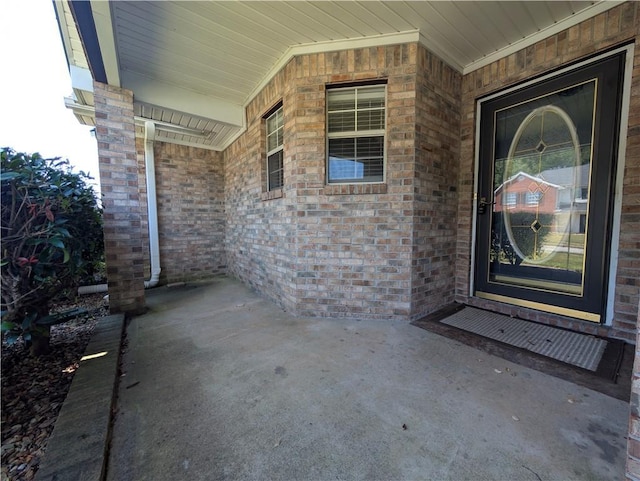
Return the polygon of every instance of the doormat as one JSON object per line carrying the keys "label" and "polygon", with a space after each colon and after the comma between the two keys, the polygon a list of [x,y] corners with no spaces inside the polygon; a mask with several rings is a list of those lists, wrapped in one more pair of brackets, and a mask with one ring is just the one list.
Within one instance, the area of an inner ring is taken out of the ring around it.
{"label": "doormat", "polygon": [[530,351],[595,372],[601,360],[608,342],[604,339],[556,328],[470,307],[467,307],[441,321],[442,323]]}
{"label": "doormat", "polygon": [[595,390],[625,401],[629,401],[633,355],[633,349],[625,349],[625,341],[605,339],[523,320],[459,304],[452,304],[410,324],[510,361]]}

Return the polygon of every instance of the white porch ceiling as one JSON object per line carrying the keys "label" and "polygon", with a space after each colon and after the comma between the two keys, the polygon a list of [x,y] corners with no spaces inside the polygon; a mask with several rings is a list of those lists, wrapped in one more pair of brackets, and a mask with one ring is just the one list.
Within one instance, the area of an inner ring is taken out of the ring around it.
{"label": "white porch ceiling", "polygon": [[[112,1],[91,0],[91,5],[107,82],[134,90],[136,116],[185,127],[184,131],[165,132],[167,140],[219,150],[223,149],[244,129],[244,107],[278,69],[296,54],[411,41],[419,41],[459,71],[465,73],[621,3],[612,1],[250,1]],[[83,51],[78,49],[78,33],[66,1],[55,0],[69,64],[86,69],[87,61]]]}

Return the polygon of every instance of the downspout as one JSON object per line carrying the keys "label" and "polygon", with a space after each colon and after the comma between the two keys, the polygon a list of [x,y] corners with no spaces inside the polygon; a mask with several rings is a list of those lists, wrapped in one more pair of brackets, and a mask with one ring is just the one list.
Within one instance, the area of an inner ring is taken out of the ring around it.
{"label": "downspout", "polygon": [[[151,278],[144,281],[144,288],[154,288],[158,283],[161,270],[160,266],[159,245],[159,237],[157,215],[157,205],[155,175],[154,149],[155,129],[154,122],[146,121],[145,126],[144,149],[145,147],[145,168],[147,192],[148,216],[150,250]],[[108,284],[98,284],[96,285],[80,286],[78,289],[78,295],[82,295],[108,292]]]}
{"label": "downspout", "polygon": [[145,288],[154,288],[158,283],[161,270],[160,263],[159,234],[158,230],[157,207],[154,154],[155,124],[151,121],[145,121],[144,128],[144,143],[145,167],[147,194],[148,220],[150,255],[151,277],[143,283]]}
{"label": "downspout", "polygon": [[94,284],[96,285],[79,286],[77,291],[78,295],[84,295],[98,293],[103,293],[108,292],[108,284]]}

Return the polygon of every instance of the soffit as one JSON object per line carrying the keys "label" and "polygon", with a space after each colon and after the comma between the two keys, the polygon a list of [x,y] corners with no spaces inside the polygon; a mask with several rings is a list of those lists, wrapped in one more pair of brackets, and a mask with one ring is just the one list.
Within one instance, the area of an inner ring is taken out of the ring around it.
{"label": "soffit", "polygon": [[160,2],[118,1],[111,4],[120,67],[124,83],[130,74],[158,80],[203,94],[216,96],[242,105],[272,67],[292,48],[414,31],[419,31],[426,45],[460,71],[490,55],[592,7],[597,2],[585,1],[548,1],[522,2],[480,1],[450,2],[408,1],[379,2],[337,1],[261,1],[219,2],[164,1]]}
{"label": "soffit", "polygon": [[467,1],[463,2],[415,1],[234,1],[125,1],[109,2],[110,10],[105,10],[103,1],[92,0],[92,8],[103,21],[97,23],[98,37],[110,39],[100,45],[103,57],[117,61],[118,79],[109,81],[134,91],[137,115],[153,118],[169,118],[183,126],[207,129],[208,140],[192,140],[209,148],[224,149],[244,128],[244,106],[293,55],[311,52],[336,50],[358,46],[419,41],[459,71],[466,72],[607,9],[621,2],[567,1]]}

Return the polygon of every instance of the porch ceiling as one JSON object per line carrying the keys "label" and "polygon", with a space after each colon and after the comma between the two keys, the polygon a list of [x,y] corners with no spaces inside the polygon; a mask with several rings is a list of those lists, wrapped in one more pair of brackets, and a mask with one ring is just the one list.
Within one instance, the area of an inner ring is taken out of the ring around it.
{"label": "porch ceiling", "polygon": [[[135,113],[140,124],[145,119],[159,120],[158,139],[218,150],[224,149],[244,129],[244,106],[291,57],[298,54],[411,41],[420,42],[464,74],[620,3],[613,1],[477,1],[455,2],[423,1],[366,2],[352,1],[159,1],[71,2],[55,0],[63,41],[71,69],[74,80],[75,101],[69,103],[82,123],[91,123],[92,95],[87,87],[88,65],[94,79],[133,90],[135,99]],[[82,48],[78,48],[78,39],[82,40]]]}

